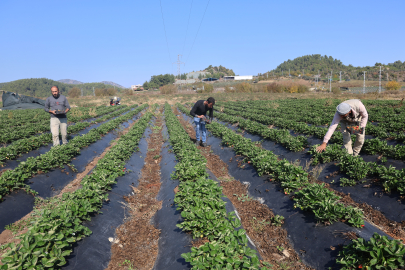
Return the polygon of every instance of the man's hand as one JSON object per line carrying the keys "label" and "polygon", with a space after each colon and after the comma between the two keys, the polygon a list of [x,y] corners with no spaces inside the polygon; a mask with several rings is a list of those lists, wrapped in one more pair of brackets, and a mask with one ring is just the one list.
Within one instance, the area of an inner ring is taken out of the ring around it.
{"label": "man's hand", "polygon": [[198,115],[200,116],[196,116],[199,118],[204,118],[204,115]]}
{"label": "man's hand", "polygon": [[55,114],[56,113],[55,110],[49,110],[50,113]]}
{"label": "man's hand", "polygon": [[65,115],[69,110],[69,109],[68,107],[65,111]]}
{"label": "man's hand", "polygon": [[325,149],[327,145],[324,141],[321,145],[316,148],[316,151],[319,153],[323,152]]}

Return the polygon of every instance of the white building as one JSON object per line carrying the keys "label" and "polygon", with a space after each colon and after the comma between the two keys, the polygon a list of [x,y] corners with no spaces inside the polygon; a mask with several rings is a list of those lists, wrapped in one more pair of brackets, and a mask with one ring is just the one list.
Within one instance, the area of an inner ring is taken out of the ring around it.
{"label": "white building", "polygon": [[226,80],[253,80],[253,75],[248,75],[244,76],[224,76],[223,79]]}
{"label": "white building", "polygon": [[140,84],[136,85],[131,85],[131,89],[134,90],[142,90],[139,88],[142,88],[142,85]]}

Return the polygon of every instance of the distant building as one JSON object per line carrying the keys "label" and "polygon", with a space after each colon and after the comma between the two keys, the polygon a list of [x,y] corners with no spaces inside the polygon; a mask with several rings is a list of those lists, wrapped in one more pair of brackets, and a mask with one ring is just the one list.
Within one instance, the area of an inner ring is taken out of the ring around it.
{"label": "distant building", "polygon": [[138,84],[139,85],[131,85],[131,89],[135,91],[139,91],[144,89],[143,88],[142,85]]}
{"label": "distant building", "polygon": [[202,81],[216,81],[219,79],[213,78],[204,78],[206,79],[202,79]]}
{"label": "distant building", "polygon": [[244,76],[224,76],[223,79],[226,80],[253,80],[253,75],[248,75]]}

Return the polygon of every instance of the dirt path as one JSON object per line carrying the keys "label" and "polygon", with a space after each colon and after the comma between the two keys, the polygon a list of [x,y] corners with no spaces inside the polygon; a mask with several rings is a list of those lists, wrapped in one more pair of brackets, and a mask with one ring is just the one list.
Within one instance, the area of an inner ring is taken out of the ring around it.
{"label": "dirt path", "polygon": [[[211,152],[210,146],[206,147],[198,146],[202,154],[207,160],[207,168],[218,178],[223,189],[223,193],[229,198],[234,206],[237,210],[242,222],[243,227],[256,246],[260,254],[264,261],[273,265],[273,269],[312,269],[301,262],[299,256],[294,250],[288,239],[286,230],[280,226],[274,220],[275,215],[267,206],[252,198],[243,201],[237,198],[248,198],[248,194],[247,187],[240,182],[232,179],[228,172],[228,165],[216,155]],[[180,122],[193,141],[195,141],[195,131],[192,125],[183,119],[182,116],[177,116]],[[174,111],[176,115],[181,115],[179,111],[175,107]]]}
{"label": "dirt path", "polygon": [[158,254],[158,242],[160,231],[150,224],[150,220],[161,207],[162,203],[156,200],[161,184],[160,170],[161,150],[164,140],[162,135],[163,119],[162,108],[157,115],[157,119],[152,129],[153,131],[148,140],[148,151],[145,160],[145,164],[141,172],[141,177],[138,181],[139,183],[137,188],[133,188],[134,192],[133,196],[124,197],[130,212],[130,217],[125,223],[116,229],[116,237],[113,241],[112,248],[112,257],[107,269],[109,270],[122,269],[152,269]]}

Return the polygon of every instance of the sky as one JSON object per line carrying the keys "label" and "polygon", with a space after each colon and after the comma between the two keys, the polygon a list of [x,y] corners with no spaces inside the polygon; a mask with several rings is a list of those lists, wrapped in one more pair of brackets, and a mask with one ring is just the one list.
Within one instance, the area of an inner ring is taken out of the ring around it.
{"label": "sky", "polygon": [[169,73],[177,75],[177,60],[180,53],[181,73],[202,70],[210,65],[233,69],[236,75],[255,75],[272,70],[284,61],[305,55],[318,54],[331,56],[340,60],[346,65],[363,66],[374,65],[377,61],[386,64],[399,60],[405,61],[405,36],[403,32],[405,0],[368,1],[358,0],[324,1],[302,0],[279,1],[266,0],[234,1],[222,0],[151,0],[147,1],[129,0],[106,1],[68,0],[0,0],[0,83],[27,78],[72,79],[84,82],[112,81],[127,87],[150,80],[150,76]]}

